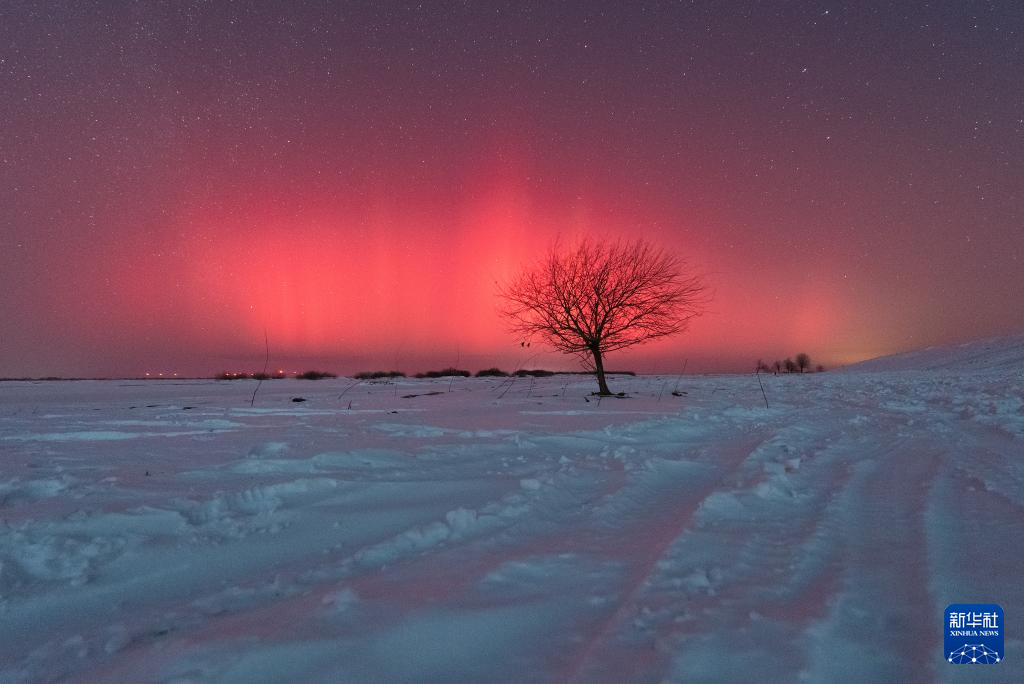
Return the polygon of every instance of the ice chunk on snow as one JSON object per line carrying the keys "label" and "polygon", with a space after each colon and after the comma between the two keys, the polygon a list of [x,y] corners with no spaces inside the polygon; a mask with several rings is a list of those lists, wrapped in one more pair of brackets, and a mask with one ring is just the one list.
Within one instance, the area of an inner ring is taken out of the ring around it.
{"label": "ice chunk on snow", "polygon": [[709,496],[701,503],[700,508],[702,517],[721,518],[745,518],[749,515],[747,509],[734,493],[730,492],[721,491],[713,493]]}
{"label": "ice chunk on snow", "polygon": [[465,531],[471,528],[477,522],[477,511],[463,508],[460,508],[450,511],[446,515],[446,520],[453,533],[457,534]]}
{"label": "ice chunk on snow", "polygon": [[[74,585],[84,584],[88,580],[90,569],[95,561],[115,555],[125,546],[123,539],[98,537],[80,539],[75,537],[53,534],[35,537],[23,532],[15,532],[0,542],[0,557],[5,557],[13,562],[4,564],[4,573],[0,577],[0,587],[22,584],[25,580],[48,581],[64,581]],[[14,577],[16,567],[20,572],[21,578]]]}
{"label": "ice chunk on snow", "polygon": [[127,629],[122,625],[116,625],[109,630],[110,634],[104,645],[104,650],[109,654],[113,654],[125,648],[131,641],[131,637]]}
{"label": "ice chunk on snow", "polygon": [[0,505],[8,505],[15,502],[24,501],[33,501],[53,497],[67,490],[70,483],[69,478],[56,479],[52,478],[21,481],[18,477],[4,482],[0,482]]}
{"label": "ice chunk on snow", "polygon": [[358,603],[359,599],[358,594],[350,588],[346,588],[341,590],[327,593],[322,597],[321,602],[324,606],[328,606],[337,612],[345,612],[349,610]]}
{"label": "ice chunk on snow", "polygon": [[282,455],[289,450],[289,445],[284,442],[267,442],[260,445],[255,446],[250,449],[248,455],[249,458],[258,458],[277,457]]}

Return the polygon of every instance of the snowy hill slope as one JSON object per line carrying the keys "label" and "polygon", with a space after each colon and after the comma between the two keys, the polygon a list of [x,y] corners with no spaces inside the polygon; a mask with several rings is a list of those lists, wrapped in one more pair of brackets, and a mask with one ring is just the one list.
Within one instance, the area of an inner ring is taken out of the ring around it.
{"label": "snowy hill slope", "polygon": [[939,346],[872,359],[845,367],[842,371],[869,372],[884,372],[910,370],[1012,371],[1024,369],[1024,333],[1010,336],[982,339],[956,345]]}

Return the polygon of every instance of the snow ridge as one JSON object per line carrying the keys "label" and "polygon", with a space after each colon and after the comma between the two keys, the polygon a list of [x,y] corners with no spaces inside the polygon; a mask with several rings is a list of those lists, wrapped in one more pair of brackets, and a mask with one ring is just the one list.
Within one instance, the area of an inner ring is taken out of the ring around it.
{"label": "snow ridge", "polygon": [[1021,334],[977,340],[955,345],[931,347],[872,359],[842,368],[842,372],[885,372],[915,370],[919,371],[938,370],[981,372],[1024,372],[1024,333]]}

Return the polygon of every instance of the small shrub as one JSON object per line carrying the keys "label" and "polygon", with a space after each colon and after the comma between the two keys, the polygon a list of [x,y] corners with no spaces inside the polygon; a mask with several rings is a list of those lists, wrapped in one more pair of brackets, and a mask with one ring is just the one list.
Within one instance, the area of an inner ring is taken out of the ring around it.
{"label": "small shrub", "polygon": [[509,374],[495,367],[490,368],[481,370],[476,373],[476,377],[508,377]]}
{"label": "small shrub", "polygon": [[395,371],[370,371],[366,372],[360,372],[351,377],[360,380],[390,379],[393,378],[406,377],[405,372]]}
{"label": "small shrub", "polygon": [[310,370],[296,375],[296,379],[311,380],[316,380],[330,378],[337,378],[336,374],[320,371]]}
{"label": "small shrub", "polygon": [[458,369],[451,367],[439,370],[418,373],[414,376],[417,378],[438,378],[455,376],[460,377],[471,377],[472,374],[467,370]]}
{"label": "small shrub", "polygon": [[526,369],[520,369],[514,373],[518,377],[549,377],[555,375],[555,372],[547,370],[539,369],[528,370]]}

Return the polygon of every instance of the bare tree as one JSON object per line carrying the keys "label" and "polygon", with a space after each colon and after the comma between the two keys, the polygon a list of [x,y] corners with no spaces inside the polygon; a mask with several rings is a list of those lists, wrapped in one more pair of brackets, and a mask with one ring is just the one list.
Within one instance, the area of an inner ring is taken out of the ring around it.
{"label": "bare tree", "polygon": [[782,372],[783,365],[782,361],[776,360],[772,365],[773,370],[776,375]]}
{"label": "bare tree", "polygon": [[682,260],[642,240],[607,242],[584,239],[572,248],[562,249],[556,241],[545,257],[513,278],[499,293],[503,301],[502,314],[510,321],[513,332],[529,338],[536,335],[561,352],[577,355],[596,374],[601,396],[611,394],[605,378],[604,357],[610,352],[683,332],[691,319],[701,314],[706,301],[706,288],[699,276],[688,273]]}
{"label": "bare tree", "polygon": [[793,373],[797,371],[798,367],[796,363],[790,358],[787,358],[783,363],[786,373]]}
{"label": "bare tree", "polygon": [[810,367],[811,361],[809,355],[805,353],[800,353],[795,357],[796,364],[800,372],[803,373]]}

